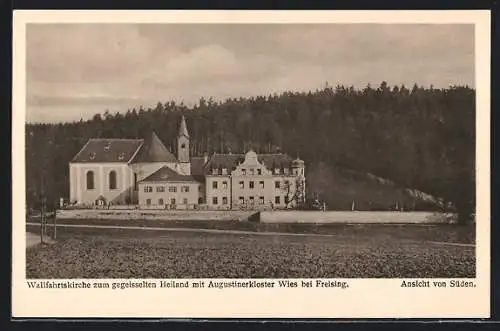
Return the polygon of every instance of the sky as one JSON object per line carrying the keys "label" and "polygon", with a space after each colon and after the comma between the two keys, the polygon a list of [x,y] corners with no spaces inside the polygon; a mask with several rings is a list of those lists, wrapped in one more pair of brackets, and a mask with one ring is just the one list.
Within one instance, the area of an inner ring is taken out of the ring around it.
{"label": "sky", "polygon": [[384,80],[391,86],[404,84],[410,88],[414,83],[440,88],[452,85],[468,85],[474,88],[474,26],[442,24],[234,24],[106,24],[84,23],[80,24],[28,24],[26,36],[26,56],[27,122],[64,122],[90,119],[95,114],[108,110],[112,113],[123,112],[135,107],[154,107],[158,101],[165,102],[172,100],[191,105],[202,97],[223,100],[230,97],[266,95],[288,91],[308,91],[324,88],[326,81],[332,86],[339,84],[362,88],[369,84],[376,87]]}

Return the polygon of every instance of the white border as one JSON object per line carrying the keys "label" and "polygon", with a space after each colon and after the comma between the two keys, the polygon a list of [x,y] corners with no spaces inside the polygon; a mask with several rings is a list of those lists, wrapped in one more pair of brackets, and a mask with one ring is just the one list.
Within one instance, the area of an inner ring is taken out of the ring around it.
{"label": "white border", "polygon": [[[59,11],[15,11],[13,19],[13,137],[12,141],[13,179],[13,232],[12,311],[14,317],[187,317],[324,318],[346,317],[351,318],[459,318],[474,317],[487,318],[490,314],[490,133],[490,11],[478,11],[277,11]],[[297,288],[293,289],[228,289],[224,290],[206,289],[169,290],[165,289],[92,290],[29,290],[25,281],[25,138],[24,134],[26,105],[25,49],[26,23],[64,23],[260,23],[394,23],[475,24],[477,114],[476,135],[477,157],[477,275],[475,288],[448,289],[401,289],[399,279],[349,279],[350,289],[342,290]]]}

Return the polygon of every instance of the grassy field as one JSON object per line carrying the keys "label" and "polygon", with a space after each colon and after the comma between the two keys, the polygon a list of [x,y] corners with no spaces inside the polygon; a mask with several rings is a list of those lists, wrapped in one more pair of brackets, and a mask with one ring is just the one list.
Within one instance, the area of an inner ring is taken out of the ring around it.
{"label": "grassy field", "polygon": [[[34,278],[317,278],[321,277],[336,278],[449,277],[475,277],[475,246],[445,244],[451,243],[474,244],[474,228],[448,225],[431,226],[427,225],[364,225],[306,226],[262,228],[257,225],[245,224],[247,231],[261,232],[273,230],[283,232],[320,233],[330,236],[299,236],[248,234],[156,231],[58,228],[58,240],[55,244],[27,249],[27,278]],[[226,223],[225,228],[237,226]]]}

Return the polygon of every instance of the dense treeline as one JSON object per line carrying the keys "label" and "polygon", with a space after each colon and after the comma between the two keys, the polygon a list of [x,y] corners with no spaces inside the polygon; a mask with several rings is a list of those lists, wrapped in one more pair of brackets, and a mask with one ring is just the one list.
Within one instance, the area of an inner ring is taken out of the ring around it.
{"label": "dense treeline", "polygon": [[[258,152],[275,152],[281,150],[305,160],[307,165],[326,163],[387,178],[401,186],[413,188],[441,197],[453,203],[459,213],[465,217],[475,209],[475,90],[466,86],[455,86],[444,89],[426,88],[415,85],[410,89],[403,86],[390,87],[385,81],[378,88],[367,87],[361,90],[343,86],[331,87],[327,84],[324,89],[313,92],[286,92],[282,94],[248,98],[230,99],[220,102],[202,98],[193,108],[173,102],[159,103],[154,108],[129,110],[124,113],[111,114],[107,111],[96,115],[91,120],[60,124],[27,124],[27,193],[28,203],[36,202],[43,186],[48,199],[68,196],[68,163],[90,137],[144,138],[154,130],[168,147],[175,148],[175,138],[181,113],[186,116],[191,136],[191,150],[193,155],[201,155],[205,152],[242,152],[251,147]],[[309,195],[314,188],[308,187]]]}

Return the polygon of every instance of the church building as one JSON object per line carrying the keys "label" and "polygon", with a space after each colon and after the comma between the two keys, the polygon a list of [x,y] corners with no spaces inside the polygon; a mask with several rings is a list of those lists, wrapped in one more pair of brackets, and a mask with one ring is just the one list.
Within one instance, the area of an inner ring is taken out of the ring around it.
{"label": "church building", "polygon": [[171,153],[155,133],[146,139],[90,139],[70,162],[70,200],[73,204],[86,206],[99,205],[136,205],[145,209],[277,209],[292,208],[305,200],[305,165],[301,159],[293,159],[284,153],[266,154],[258,154],[251,150],[244,154],[222,154],[216,153],[200,157],[190,156],[190,138],[185,118],[182,116],[177,137],[177,156]]}

